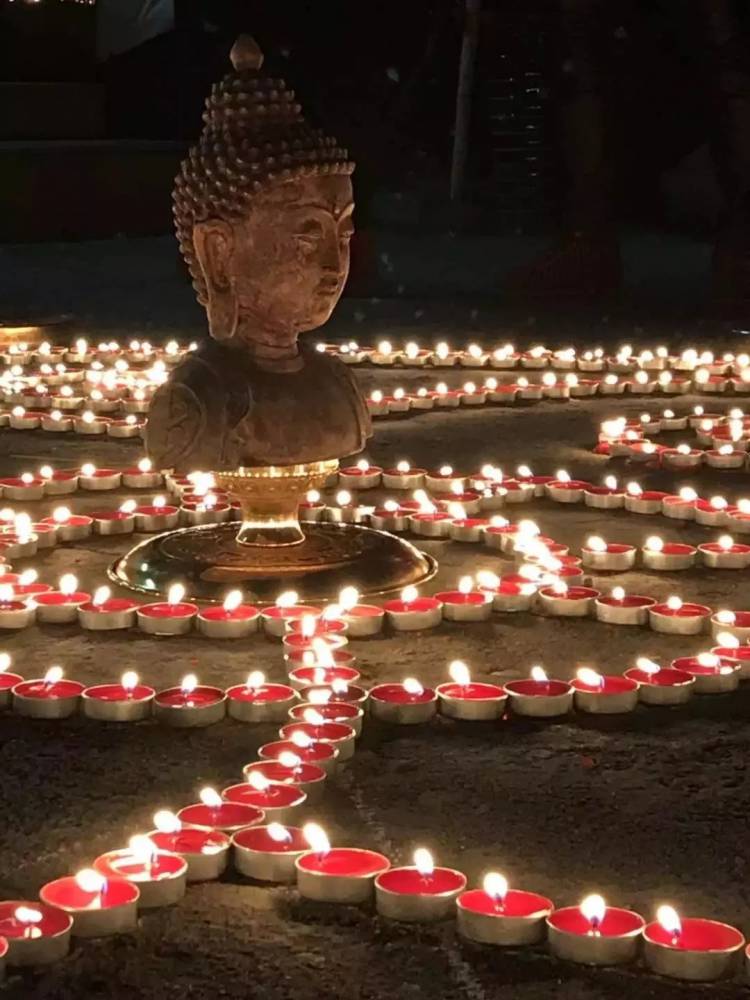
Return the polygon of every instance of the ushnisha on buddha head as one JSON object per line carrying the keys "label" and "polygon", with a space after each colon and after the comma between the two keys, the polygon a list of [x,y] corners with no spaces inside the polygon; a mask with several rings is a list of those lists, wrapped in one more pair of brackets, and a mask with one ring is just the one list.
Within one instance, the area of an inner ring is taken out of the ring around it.
{"label": "ushnisha on buddha head", "polygon": [[353,202],[350,176],[354,168],[344,147],[306,123],[293,94],[283,81],[259,76],[264,58],[253,38],[244,34],[237,39],[231,53],[233,70],[214,86],[205,106],[203,134],[179,169],[173,196],[177,236],[200,303],[206,308],[211,335],[218,341],[230,341],[251,353],[258,361],[288,358],[296,354],[298,334],[319,327],[329,318],[339,298],[348,274]]}

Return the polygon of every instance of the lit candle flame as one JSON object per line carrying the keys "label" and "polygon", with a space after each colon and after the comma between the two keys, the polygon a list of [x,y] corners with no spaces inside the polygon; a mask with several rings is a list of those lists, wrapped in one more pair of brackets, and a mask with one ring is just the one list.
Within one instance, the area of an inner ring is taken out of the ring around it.
{"label": "lit candle flame", "polygon": [[620,586],[612,588],[611,595],[612,599],[618,602],[622,602],[626,596],[626,592],[624,588]]}
{"label": "lit candle flame", "polygon": [[71,573],[61,575],[58,586],[58,591],[65,596],[70,596],[75,593],[78,585],[77,577]]}
{"label": "lit candle flame", "polygon": [[607,544],[605,540],[599,536],[590,536],[586,542],[586,548],[595,553],[605,553],[607,550]]}
{"label": "lit candle flame", "polygon": [[606,904],[604,899],[601,895],[595,894],[591,894],[582,901],[579,908],[582,915],[589,923],[594,931],[598,930],[605,917],[606,911]]}
{"label": "lit candle flame", "polygon": [[278,822],[272,822],[266,826],[266,831],[269,837],[274,841],[278,843],[290,842],[292,839],[292,834],[288,829]]}
{"label": "lit candle flame", "polygon": [[44,684],[50,686],[57,684],[63,677],[64,673],[62,667],[56,665],[49,668],[44,675]]}
{"label": "lit candle flame", "polygon": [[658,536],[651,536],[646,539],[644,546],[644,548],[651,552],[658,553],[662,551],[664,547],[664,541]]}
{"label": "lit candle flame", "polygon": [[434,862],[431,852],[425,848],[419,848],[414,851],[413,859],[415,866],[420,875],[427,877],[432,875],[434,871]]}
{"label": "lit candle flame", "polygon": [[320,855],[325,855],[330,851],[331,847],[329,839],[327,835],[321,826],[315,823],[307,823],[303,828],[303,835],[307,841],[312,851]]}
{"label": "lit candle flame", "polygon": [[111,593],[109,586],[102,586],[97,588],[92,598],[92,602],[95,607],[99,607],[109,600]]}
{"label": "lit candle flame", "polygon": [[314,708],[308,708],[303,711],[303,717],[305,722],[311,725],[320,726],[325,723],[325,719],[323,715]]}
{"label": "lit candle flame", "polygon": [[229,592],[225,597],[223,601],[223,610],[228,613],[236,611],[242,603],[243,594],[240,590],[236,589]]}
{"label": "lit candle flame", "polygon": [[473,580],[471,576],[462,576],[458,583],[458,591],[463,595],[468,595],[473,590]]}
{"label": "lit candle flame", "polygon": [[721,535],[718,540],[718,544],[721,549],[726,552],[730,551],[734,545],[734,539],[729,535]]}
{"label": "lit candle flame", "polygon": [[66,522],[72,517],[72,513],[70,509],[66,507],[58,507],[53,512],[52,516],[54,521],[59,524],[62,524]]}
{"label": "lit candle flame", "polygon": [[409,605],[415,602],[418,597],[418,590],[414,585],[410,585],[403,588],[400,595],[402,603],[405,605]]}
{"label": "lit candle flame", "polygon": [[299,599],[298,594],[294,591],[289,590],[283,592],[276,598],[275,605],[277,608],[284,609],[289,609],[293,607],[297,604]]}
{"label": "lit candle flame", "polygon": [[418,697],[424,693],[424,689],[421,683],[415,678],[408,677],[404,680],[402,686],[405,692],[413,696]]}
{"label": "lit candle flame", "polygon": [[130,499],[125,501],[120,505],[119,510],[121,512],[128,515],[132,514],[135,510],[137,506],[136,500]]}
{"label": "lit candle flame", "polygon": [[246,689],[253,691],[256,691],[262,687],[265,683],[265,676],[263,672],[258,670],[254,670],[248,676],[245,685]]}
{"label": "lit candle flame", "polygon": [[500,585],[500,578],[494,572],[486,570],[480,570],[476,575],[477,584],[483,589],[492,590],[496,590]]}
{"label": "lit candle flame", "polygon": [[666,603],[667,608],[672,611],[677,612],[683,607],[683,601],[677,596],[670,596]]}
{"label": "lit candle flame", "polygon": [[2,652],[0,655],[0,673],[6,672],[10,668],[12,661],[10,654],[6,652]]}
{"label": "lit candle flame", "polygon": [[299,768],[302,762],[301,758],[296,754],[290,751],[282,751],[278,756],[277,761],[284,767],[291,770],[295,770]]}
{"label": "lit candle flame", "polygon": [[167,603],[172,606],[180,605],[185,595],[185,588],[183,584],[179,583],[174,583],[169,586],[167,594]]}
{"label": "lit candle flame", "polygon": [[720,632],[716,637],[716,641],[720,647],[731,648],[737,649],[740,645],[740,641],[734,634],[727,632]]}
{"label": "lit candle flame", "polygon": [[468,666],[462,661],[456,660],[449,664],[449,673],[453,681],[460,686],[465,686],[471,684],[471,676]]}
{"label": "lit candle flame", "polygon": [[341,589],[338,596],[338,603],[339,607],[343,613],[349,612],[358,604],[360,596],[359,592],[355,586],[348,586]]}
{"label": "lit candle flame", "polygon": [[247,778],[248,784],[255,790],[259,792],[266,792],[272,783],[260,771],[254,770],[248,773]]}
{"label": "lit candle flame", "polygon": [[659,672],[661,669],[660,665],[651,660],[650,658],[642,656],[637,658],[636,663],[637,669],[649,675],[653,675]]}
{"label": "lit candle flame", "polygon": [[534,682],[544,683],[548,681],[548,677],[544,668],[538,665],[536,665],[531,667],[530,676]]}
{"label": "lit candle flame", "polygon": [[203,805],[211,809],[218,809],[222,804],[222,799],[219,793],[212,787],[203,787],[199,793],[199,797]]}
{"label": "lit candle flame", "polygon": [[147,835],[136,835],[131,837],[128,843],[128,850],[134,861],[146,866],[150,866],[153,862],[158,853],[158,849],[152,840]]}
{"label": "lit candle flame", "polygon": [[583,684],[588,687],[592,687],[598,689],[604,687],[604,678],[601,674],[589,667],[582,667],[577,670],[577,679]]}
{"label": "lit candle flame", "polygon": [[125,671],[121,677],[121,686],[126,692],[131,693],[136,689],[139,681],[139,677],[137,673],[133,671]]}
{"label": "lit candle flame", "polygon": [[181,693],[186,697],[194,692],[198,683],[197,678],[195,674],[188,674],[183,677],[180,687]]}
{"label": "lit candle flame", "polygon": [[497,872],[489,872],[484,876],[483,883],[483,892],[497,903],[502,904],[508,892],[508,880],[501,874]]}
{"label": "lit candle flame", "polygon": [[289,738],[293,744],[301,749],[306,749],[311,747],[315,741],[313,739],[308,733],[298,730],[294,730],[291,734]]}
{"label": "lit candle flame", "polygon": [[182,823],[178,816],[169,810],[160,810],[155,813],[153,819],[154,825],[159,832],[166,833],[177,833],[181,831],[182,827]]}
{"label": "lit candle flame", "polygon": [[667,933],[671,935],[673,939],[678,939],[682,931],[682,926],[680,918],[675,908],[669,905],[662,905],[657,908],[656,917],[658,922]]}
{"label": "lit candle flame", "polygon": [[83,892],[90,894],[102,894],[106,888],[107,884],[106,878],[94,869],[82,869],[73,877],[77,885]]}

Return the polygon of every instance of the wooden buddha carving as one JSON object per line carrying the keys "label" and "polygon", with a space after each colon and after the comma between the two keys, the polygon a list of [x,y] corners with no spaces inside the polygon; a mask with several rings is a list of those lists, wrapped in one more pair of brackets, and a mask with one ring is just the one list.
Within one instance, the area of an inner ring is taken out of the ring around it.
{"label": "wooden buddha carving", "polygon": [[367,408],[353,375],[341,362],[299,343],[299,335],[326,323],[339,299],[348,274],[353,204],[351,178],[353,165],[335,140],[308,126],[284,81],[261,77],[262,55],[252,37],[240,36],[232,50],[233,71],[214,87],[206,103],[203,132],[181,167],[174,189],[174,216],[180,248],[190,270],[198,299],[207,311],[211,339],[180,364],[153,397],[147,428],[147,449],[156,467],[183,472],[199,469],[221,471],[246,466],[287,465],[319,461],[361,451],[372,430]]}

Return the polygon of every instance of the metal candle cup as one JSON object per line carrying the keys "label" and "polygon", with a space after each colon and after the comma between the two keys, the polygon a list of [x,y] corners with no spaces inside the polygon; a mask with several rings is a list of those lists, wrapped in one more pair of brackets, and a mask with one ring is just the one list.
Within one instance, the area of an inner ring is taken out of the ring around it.
{"label": "metal candle cup", "polygon": [[186,886],[187,864],[183,858],[176,854],[155,849],[153,859],[148,861],[140,860],[129,848],[108,852],[96,858],[92,867],[108,879],[120,878],[136,884],[140,892],[138,908],[145,909],[173,905],[183,898]]}
{"label": "metal candle cup", "polygon": [[10,706],[12,698],[12,688],[23,682],[23,677],[17,674],[8,672],[0,672],[0,709],[4,709]]}
{"label": "metal candle cup", "polygon": [[34,622],[36,617],[36,608],[33,602],[22,600],[12,600],[8,601],[0,601],[0,630],[16,630],[26,628]]}
{"label": "metal candle cup", "polygon": [[256,687],[249,687],[245,685],[237,685],[227,689],[227,713],[230,717],[246,723],[275,722],[281,723],[287,721],[289,709],[299,700],[295,690],[288,685],[263,682]]}
{"label": "metal candle cup", "polygon": [[134,510],[135,530],[141,532],[152,532],[172,530],[177,527],[179,520],[179,508],[166,504],[159,506],[151,505],[138,505]]}
{"label": "metal candle cup", "polygon": [[342,612],[342,618],[347,624],[349,638],[365,638],[378,634],[382,631],[385,615],[384,609],[376,605],[358,604]]}
{"label": "metal candle cup", "polygon": [[[259,768],[266,763],[272,762],[276,766],[280,754],[286,751],[290,752],[300,759],[303,767],[308,764],[313,764],[327,775],[332,775],[336,773],[339,756],[338,748],[330,743],[315,741],[305,746],[298,746],[293,740],[279,739],[263,745],[258,749],[258,756],[262,759],[254,765],[247,765],[242,769],[245,776],[255,765]],[[299,784],[303,777],[294,770],[287,769],[288,778],[278,777],[273,777],[269,780],[293,780]],[[267,777],[271,776],[264,771]],[[317,780],[316,774],[313,779]]]}
{"label": "metal candle cup", "polygon": [[197,631],[210,638],[241,638],[252,634],[258,630],[260,618],[259,610],[252,605],[242,605],[230,610],[220,607],[213,607],[201,609],[198,614],[196,620]]}
{"label": "metal candle cup", "polygon": [[442,621],[443,607],[440,601],[433,597],[418,597],[411,601],[395,600],[387,601],[382,605],[388,622],[396,631],[411,631],[436,627]]}
{"label": "metal candle cup", "polygon": [[180,856],[187,864],[186,879],[188,883],[211,881],[220,877],[226,868],[231,840],[226,833],[211,828],[183,825],[182,829],[174,832],[153,831],[147,835],[160,851],[165,851]]}
{"label": "metal candle cup", "polygon": [[597,598],[595,602],[595,612],[597,620],[608,624],[619,625],[632,625],[643,626],[648,624],[648,609],[657,603],[655,599],[649,597],[636,595],[629,595],[619,598],[610,595]]}
{"label": "metal candle cup", "polygon": [[605,966],[625,963],[634,960],[637,955],[645,923],[640,915],[632,911],[615,907],[607,907],[602,918],[592,930],[592,924],[577,906],[555,910],[546,919],[550,952],[560,959],[590,965]]}
{"label": "metal candle cup", "polygon": [[[298,786],[292,783],[270,782],[263,788],[256,788],[248,782],[231,785],[220,793],[226,802],[249,805],[261,810],[267,823],[274,822],[286,824],[307,801],[306,793]],[[258,770],[249,773],[259,774]],[[259,825],[254,823],[247,826]]]}
{"label": "metal candle cup", "polygon": [[538,593],[539,606],[549,615],[565,617],[583,617],[588,615],[595,609],[595,602],[600,596],[599,591],[581,586],[570,586],[563,592],[558,592],[553,586],[541,588]]}
{"label": "metal candle cup", "polygon": [[221,720],[226,715],[226,694],[222,689],[209,686],[198,686],[188,693],[178,686],[157,692],[153,704],[153,714],[159,721],[171,726],[181,728],[208,726]]}
{"label": "metal candle cup", "polygon": [[407,725],[425,723],[437,714],[437,692],[430,688],[425,688],[419,693],[411,693],[401,683],[385,683],[373,687],[369,693],[369,704],[371,717],[390,724]]}
{"label": "metal candle cup", "polygon": [[181,635],[189,632],[199,611],[198,605],[186,602],[173,603],[163,602],[139,606],[137,610],[137,623],[140,630],[146,634],[157,635]]}
{"label": "metal candle cup", "polygon": [[408,523],[410,531],[421,537],[432,538],[449,538],[452,516],[446,512],[438,512],[434,513],[424,512],[416,512],[408,515]]}
{"label": "metal candle cup", "polygon": [[343,681],[348,684],[355,684],[360,680],[361,674],[355,669],[345,664],[328,667],[305,666],[305,665],[292,667],[288,673],[288,682],[295,690],[302,691],[309,686],[322,684],[328,686],[337,680]]}
{"label": "metal candle cup", "polygon": [[310,711],[314,711],[328,722],[341,723],[349,726],[354,730],[355,738],[361,737],[364,714],[363,707],[354,701],[335,700],[336,696],[334,693],[333,698],[324,704],[313,702],[302,702],[291,707],[288,712],[288,718],[293,722],[304,722],[306,713]]}
{"label": "metal candle cup", "polygon": [[624,672],[624,676],[639,683],[638,694],[639,701],[645,704],[661,706],[672,706],[685,704],[693,694],[695,683],[695,678],[684,672],[666,668],[653,673],[648,672],[639,668],[632,668]]}
{"label": "metal candle cup", "polygon": [[512,581],[501,580],[498,587],[487,591],[492,597],[493,610],[500,612],[513,612],[530,610],[536,598],[536,588],[529,583],[523,584]]}
{"label": "metal candle cup", "polygon": [[509,705],[515,714],[530,717],[550,718],[567,714],[572,706],[574,697],[574,691],[570,683],[558,680],[545,680],[524,679],[509,682],[504,685],[509,698]]}
{"label": "metal candle cup", "polygon": [[231,834],[243,828],[263,823],[265,819],[264,811],[250,804],[224,801],[215,806],[207,805],[202,802],[189,805],[181,809],[177,814],[178,819],[186,826],[196,826],[218,830],[227,834]]}
{"label": "metal candle cup", "polygon": [[730,546],[724,546],[717,542],[702,543],[697,547],[704,565],[710,568],[721,569],[746,569],[750,564],[750,545],[739,543],[735,543]]}
{"label": "metal candle cup", "polygon": [[350,759],[354,754],[356,733],[352,726],[344,723],[322,721],[322,723],[294,722],[281,727],[279,734],[281,740],[291,740],[294,733],[302,733],[314,741],[327,743],[338,750],[338,761],[343,762]]}
{"label": "metal candle cup", "polygon": [[466,684],[448,682],[437,686],[436,691],[439,701],[440,713],[448,717],[468,721],[489,721],[501,718],[504,712],[508,696],[502,686],[486,683],[471,681]]}
{"label": "metal candle cup", "polygon": [[716,662],[707,664],[701,661],[701,656],[695,657],[680,657],[672,661],[669,668],[689,674],[695,681],[694,689],[696,694],[722,694],[734,691],[738,688],[741,677],[741,667],[738,662],[716,656]]}
{"label": "metal candle cup", "polygon": [[733,613],[732,619],[727,621],[722,621],[722,613],[718,612],[711,617],[711,634],[715,638],[722,632],[731,634],[743,643],[750,642],[750,611],[739,611]]}
{"label": "metal candle cup", "polygon": [[[36,901],[13,901],[0,901],[0,935],[7,944],[6,961],[9,966],[25,967],[51,964],[64,958],[69,951],[71,930],[73,925],[72,917],[61,910]],[[15,916],[18,910],[35,911],[42,916],[40,921],[26,923]]]}
{"label": "metal candle cup", "polygon": [[478,943],[509,947],[517,947],[540,943],[545,935],[545,921],[555,906],[550,899],[535,893],[519,890],[509,890],[501,901],[491,896],[481,889],[463,891],[456,900],[457,929],[461,936]]}
{"label": "metal candle cup", "polygon": [[436,867],[428,874],[422,874],[415,866],[390,868],[375,879],[376,910],[380,916],[404,922],[424,923],[438,921],[453,916],[457,897],[465,889],[467,881],[463,873],[453,869]]}
{"label": "metal candle cup", "polygon": [[308,852],[299,856],[295,862],[298,892],[305,898],[316,901],[344,904],[358,904],[367,902],[372,898],[374,882],[390,867],[389,859],[377,852],[356,848],[332,848],[324,853]]}
{"label": "metal candle cup", "polygon": [[309,616],[316,618],[321,615],[321,609],[315,606],[303,605],[292,605],[291,607],[273,606],[261,609],[261,618],[263,629],[266,635],[277,638],[282,638],[287,631],[287,622]]}
{"label": "metal candle cup", "polygon": [[679,571],[687,569],[694,565],[696,554],[696,548],[688,544],[666,542],[661,549],[651,549],[644,547],[641,553],[644,567],[652,570],[665,571]]}
{"label": "metal candle cup", "polygon": [[81,702],[83,716],[100,721],[123,722],[142,721],[150,716],[155,692],[153,688],[139,684],[132,688],[126,688],[121,684],[114,683],[86,687],[82,693]]}
{"label": "metal candle cup", "polygon": [[113,490],[119,488],[121,481],[121,474],[119,470],[102,468],[89,473],[82,470],[79,474],[78,482],[81,489],[91,491]]}
{"label": "metal candle cup", "polygon": [[56,719],[71,717],[77,710],[84,685],[77,682],[64,679],[48,683],[44,678],[24,681],[14,686],[12,690],[14,713],[31,718]]}
{"label": "metal candle cup", "polygon": [[95,534],[106,536],[126,534],[131,534],[135,528],[135,518],[134,514],[122,510],[92,511],[93,529]]}
{"label": "metal candle cup", "polygon": [[132,932],[137,926],[137,909],[140,893],[137,885],[120,878],[107,880],[102,891],[89,892],[81,888],[74,876],[67,876],[48,883],[41,888],[39,895],[41,901],[68,914],[73,920],[72,933],[74,937],[89,938]]}
{"label": "metal candle cup", "polygon": [[[291,784],[303,791],[307,797],[307,806],[319,803],[324,795],[325,781],[329,773],[317,764],[303,762],[299,766],[289,767],[281,763],[275,758],[268,758],[246,765],[243,769],[244,776],[256,771],[271,781],[282,783]],[[335,756],[330,759],[335,763]]]}
{"label": "metal candle cup", "polygon": [[677,936],[657,922],[647,924],[643,931],[645,963],[650,969],[660,975],[682,980],[705,982],[717,980],[731,973],[736,963],[737,956],[745,943],[743,935],[734,927],[717,921],[694,918],[682,919],[681,932]]}
{"label": "metal candle cup", "polygon": [[92,531],[93,520],[90,516],[72,514],[61,521],[53,516],[41,519],[41,524],[50,526],[56,530],[58,540],[63,542],[78,541],[91,535]]}
{"label": "metal candle cup", "polygon": [[652,630],[662,633],[671,634],[690,635],[699,634],[704,630],[705,624],[712,614],[711,609],[702,605],[686,603],[675,609],[666,604],[656,604],[648,609],[649,619],[649,624]]}
{"label": "metal candle cup", "polygon": [[39,595],[35,597],[37,621],[44,623],[62,624],[76,622],[78,618],[78,610],[80,606],[88,603],[91,599],[91,594],[80,591],[67,594],[59,591],[50,591]]}
{"label": "metal candle cup", "polygon": [[593,714],[615,714],[633,711],[638,701],[639,683],[631,678],[615,675],[602,675],[600,685],[587,684],[577,677],[571,682],[575,693],[574,702],[577,710]]}
{"label": "metal candle cup", "polygon": [[621,543],[607,543],[606,549],[601,551],[583,546],[582,551],[582,559],[583,565],[586,569],[612,572],[621,572],[631,569],[635,562],[636,552],[635,546]]}
{"label": "metal candle cup", "polygon": [[86,602],[78,607],[77,612],[78,621],[81,627],[86,630],[105,631],[131,628],[136,623],[137,602],[124,598],[109,598],[101,603]]}
{"label": "metal candle cup", "polygon": [[309,846],[300,828],[286,826],[285,830],[286,838],[278,840],[271,836],[268,825],[260,825],[236,832],[232,838],[234,867],[240,874],[258,881],[287,884],[294,883],[297,878],[296,860],[309,851]]}
{"label": "metal candle cup", "polygon": [[474,590],[467,593],[457,590],[438,592],[434,599],[442,604],[442,615],[445,620],[462,622],[467,621],[472,622],[489,620],[493,609],[491,600],[485,591]]}

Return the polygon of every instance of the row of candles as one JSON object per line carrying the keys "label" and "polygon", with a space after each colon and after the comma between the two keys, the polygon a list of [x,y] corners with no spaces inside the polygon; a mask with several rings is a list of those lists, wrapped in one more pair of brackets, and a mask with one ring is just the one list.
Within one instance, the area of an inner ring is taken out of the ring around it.
{"label": "row of candles", "polygon": [[[650,924],[632,910],[608,905],[598,893],[585,897],[578,906],[556,907],[550,899],[528,890],[512,888],[501,872],[487,872],[480,888],[468,889],[466,876],[458,870],[437,865],[427,848],[416,849],[412,865],[395,866],[380,852],[357,847],[333,847],[325,831],[316,822],[294,825],[301,809],[319,801],[327,779],[353,755],[362,723],[362,702],[355,689],[321,685],[314,676],[300,694],[307,699],[290,710],[276,740],[260,747],[257,760],[244,767],[244,781],[222,790],[202,788],[198,801],[175,814],[161,809],[154,817],[155,831],[131,838],[127,847],[101,854],[89,868],[43,885],[39,901],[17,900],[0,903],[0,933],[4,938],[3,951],[12,965],[43,965],[62,959],[67,952],[71,935],[86,938],[133,931],[139,910],[174,904],[184,895],[187,883],[219,878],[231,858],[237,873],[265,884],[295,883],[302,898],[337,905],[362,905],[374,900],[380,917],[419,924],[455,918],[460,935],[482,944],[519,947],[547,942],[552,953],[560,959],[592,965],[615,965],[635,960],[642,945],[646,965],[657,973],[685,980],[713,980],[729,974],[745,942],[739,929],[705,918],[681,918],[673,906],[660,906]],[[389,703],[398,714],[407,706],[427,704],[412,681],[373,688],[367,701],[374,717]],[[473,701],[472,690],[493,687],[472,682],[465,664],[453,663],[451,684],[440,685],[446,704]],[[278,686],[255,680],[255,703],[269,719],[278,718],[272,695]],[[584,689],[592,678],[578,679]],[[498,687],[504,698],[512,692]],[[379,717],[398,721],[386,713]]]}

